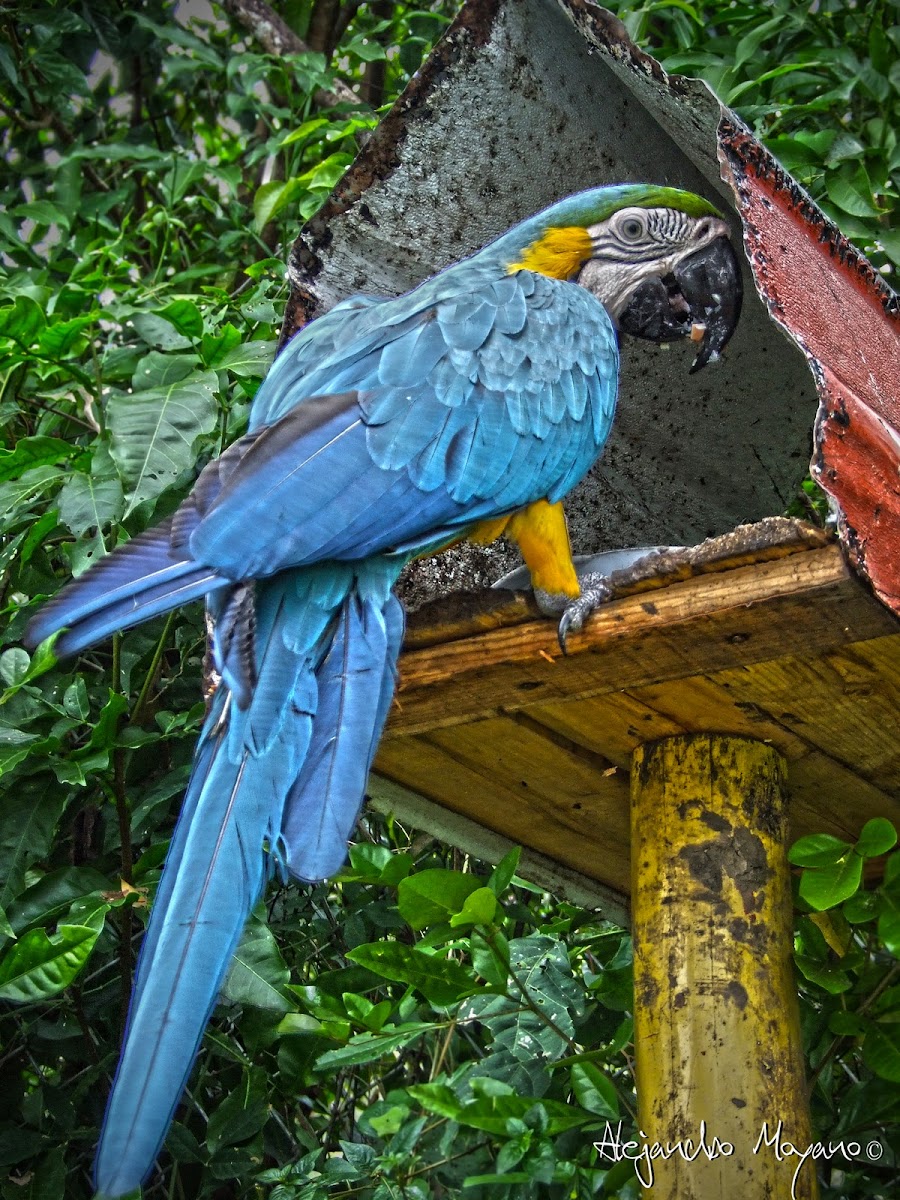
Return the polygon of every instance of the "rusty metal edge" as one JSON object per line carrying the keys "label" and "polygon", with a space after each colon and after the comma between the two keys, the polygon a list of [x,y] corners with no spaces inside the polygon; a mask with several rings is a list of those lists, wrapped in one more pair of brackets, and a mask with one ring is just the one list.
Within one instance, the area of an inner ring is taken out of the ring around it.
{"label": "rusty metal edge", "polygon": [[[830,380],[829,363],[806,346],[802,331],[795,329],[761,277],[761,265],[751,241],[748,217],[754,179],[774,196],[783,195],[786,209],[796,215],[817,245],[822,246],[870,304],[879,306],[900,334],[900,299],[862,253],[843,234],[734,113],[723,107],[717,135],[722,177],[734,193],[744,229],[745,248],[757,290],[771,316],[805,355],[815,380],[819,404],[814,426],[810,468],[812,476],[838,508],[837,529],[841,548],[848,563],[884,606],[900,616],[900,585],[895,564],[890,561],[891,547],[879,554],[879,503],[869,521],[861,506],[859,492],[842,480],[830,465],[830,452],[842,436],[864,436],[843,427],[850,424],[835,394],[836,380]],[[893,427],[893,440],[882,427],[886,423],[873,412],[868,433],[880,458],[891,459],[900,470],[896,447],[900,431]],[[843,509],[849,503],[853,508],[852,521]],[[861,397],[858,403],[871,412]]]}
{"label": "rusty metal edge", "polygon": [[[844,268],[855,273],[861,285],[874,293],[886,312],[892,316],[900,316],[900,296],[892,290],[860,250],[850,242],[805,191],[758,140],[736,114],[723,106],[717,136],[722,177],[734,193],[739,213],[743,216],[747,202],[746,172],[748,167],[757,178],[770,184],[774,193],[784,192],[790,207],[810,229],[818,243],[825,244],[830,254]],[[777,307],[773,307],[765,290],[757,279],[758,293],[766,303],[773,318],[804,351],[809,354],[798,336],[782,319]],[[754,268],[753,258],[748,246],[748,259]]]}

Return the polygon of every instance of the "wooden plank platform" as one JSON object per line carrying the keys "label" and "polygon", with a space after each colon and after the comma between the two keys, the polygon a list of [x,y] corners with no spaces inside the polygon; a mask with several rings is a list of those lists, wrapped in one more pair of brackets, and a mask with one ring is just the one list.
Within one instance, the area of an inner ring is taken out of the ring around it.
{"label": "wooden plank platform", "polygon": [[629,888],[629,773],[631,754],[639,744],[672,734],[703,731],[749,735],[776,747],[789,762],[792,836],[823,830],[853,840],[866,820],[879,814],[900,823],[900,623],[849,570],[837,542],[802,523],[773,519],[648,564],[642,575],[625,579],[615,598],[589,620],[583,633],[572,637],[567,658],[559,651],[554,622],[538,616],[528,595],[490,591],[427,607],[411,617],[397,701],[375,767],[376,773],[625,896]]}

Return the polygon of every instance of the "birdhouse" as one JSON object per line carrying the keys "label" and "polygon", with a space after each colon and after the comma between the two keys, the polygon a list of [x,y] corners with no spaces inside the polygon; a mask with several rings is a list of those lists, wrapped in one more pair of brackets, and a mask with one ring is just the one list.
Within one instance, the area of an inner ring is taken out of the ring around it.
{"label": "birdhouse", "polygon": [[[470,0],[293,248],[286,335],[352,292],[398,294],[564,195],[599,184],[640,180],[703,193],[731,218],[735,244],[743,246],[744,312],[736,335],[716,368],[689,376],[689,349],[623,342],[619,410],[604,458],[566,503],[574,552],[586,555],[626,547],[659,548],[613,580],[615,596],[560,653],[553,624],[540,617],[526,587],[489,587],[519,562],[512,548],[466,546],[412,568],[403,584],[411,614],[398,697],[370,786],[374,802],[489,860],[522,843],[524,874],[616,918],[632,920],[636,950],[635,1010],[640,1129],[660,1143],[705,1125],[736,1152],[713,1161],[659,1164],[653,1197],[786,1194],[794,1165],[751,1154],[762,1121],[781,1118],[794,1145],[810,1143],[790,957],[790,892],[785,846],[794,835],[824,830],[853,841],[873,815],[900,821],[898,685],[900,678],[900,321],[896,299],[879,276],[704,83],[671,75],[630,41],[620,20],[584,0]],[[810,464],[838,513],[834,531],[782,518]],[[799,1173],[794,1196],[817,1195],[812,1168]]]}

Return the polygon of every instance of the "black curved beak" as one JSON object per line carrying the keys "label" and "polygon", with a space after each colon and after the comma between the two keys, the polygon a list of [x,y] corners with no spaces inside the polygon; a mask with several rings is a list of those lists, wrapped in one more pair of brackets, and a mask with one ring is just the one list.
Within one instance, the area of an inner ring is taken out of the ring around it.
{"label": "black curved beak", "polygon": [[669,276],[649,280],[639,287],[618,321],[621,330],[632,335],[660,342],[688,336],[701,344],[689,373],[695,373],[708,363],[717,359],[736,328],[741,309],[743,292],[740,265],[729,238],[722,236],[684,260]]}

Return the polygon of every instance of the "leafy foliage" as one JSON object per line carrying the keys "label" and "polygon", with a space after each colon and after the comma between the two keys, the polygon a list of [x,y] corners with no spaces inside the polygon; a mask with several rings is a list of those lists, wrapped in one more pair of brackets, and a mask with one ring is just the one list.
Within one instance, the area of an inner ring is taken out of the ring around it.
{"label": "leafy foliage", "polygon": [[[334,5],[290,0],[280,9],[312,49],[274,58],[222,15],[181,21],[166,0],[42,2],[26,12],[0,6],[0,126],[8,169],[0,178],[0,608],[6,623],[0,656],[0,1038],[0,1196],[52,1200],[90,1196],[89,1168],[128,998],[136,948],[157,883],[200,721],[205,628],[197,610],[157,620],[65,665],[47,647],[30,656],[17,644],[29,613],[69,575],[171,511],[204,463],[243,431],[249,402],[271,358],[284,291],[283,245],[332,188],[376,118],[372,106],[397,93],[448,20],[451,5]],[[631,939],[618,927],[538,893],[517,877],[515,853],[490,871],[370,815],[344,873],[330,885],[273,890],[250,922],[149,1196],[271,1197],[275,1200],[417,1197],[637,1196],[633,1166],[600,1162],[591,1143],[607,1121],[623,1121],[623,1140],[633,1136]],[[633,6],[625,19],[658,45],[672,68],[702,71],[728,93],[777,149],[794,164],[848,227],[893,257],[895,77],[884,48],[898,43],[889,6],[711,4],[676,3]],[[822,840],[796,847],[801,876],[797,949],[818,1134],[876,1138],[887,1148],[881,1164],[834,1164],[829,1197],[876,1194],[896,1158],[900,924],[900,853],[878,822],[853,846]],[[354,85],[364,102],[322,100],[340,81]],[[861,890],[862,874],[890,850],[879,886]],[[843,136],[864,146],[857,162]]]}
{"label": "leafy foliage", "polygon": [[[855,845],[822,833],[802,838],[792,846],[790,861],[802,868],[798,889],[798,919],[795,934],[795,960],[801,975],[800,999],[802,1023],[813,1085],[813,1116],[817,1129],[828,1129],[830,1138],[877,1148],[875,1180],[861,1163],[843,1165],[841,1189],[830,1194],[856,1196],[879,1194],[877,1181],[884,1167],[896,1167],[900,1149],[897,1131],[900,1114],[900,939],[900,851],[896,851],[897,832],[890,822],[878,817],[866,823]],[[863,870],[879,859],[878,886],[862,887]]]}
{"label": "leafy foliage", "polygon": [[871,0],[867,3],[828,0],[799,4],[791,0],[772,0],[764,4],[750,0],[649,0],[608,0],[606,6],[620,14],[634,39],[647,43],[669,71],[705,78],[725,103],[735,108],[786,167],[854,242],[887,273],[900,266],[900,101],[900,10],[895,0]]}

